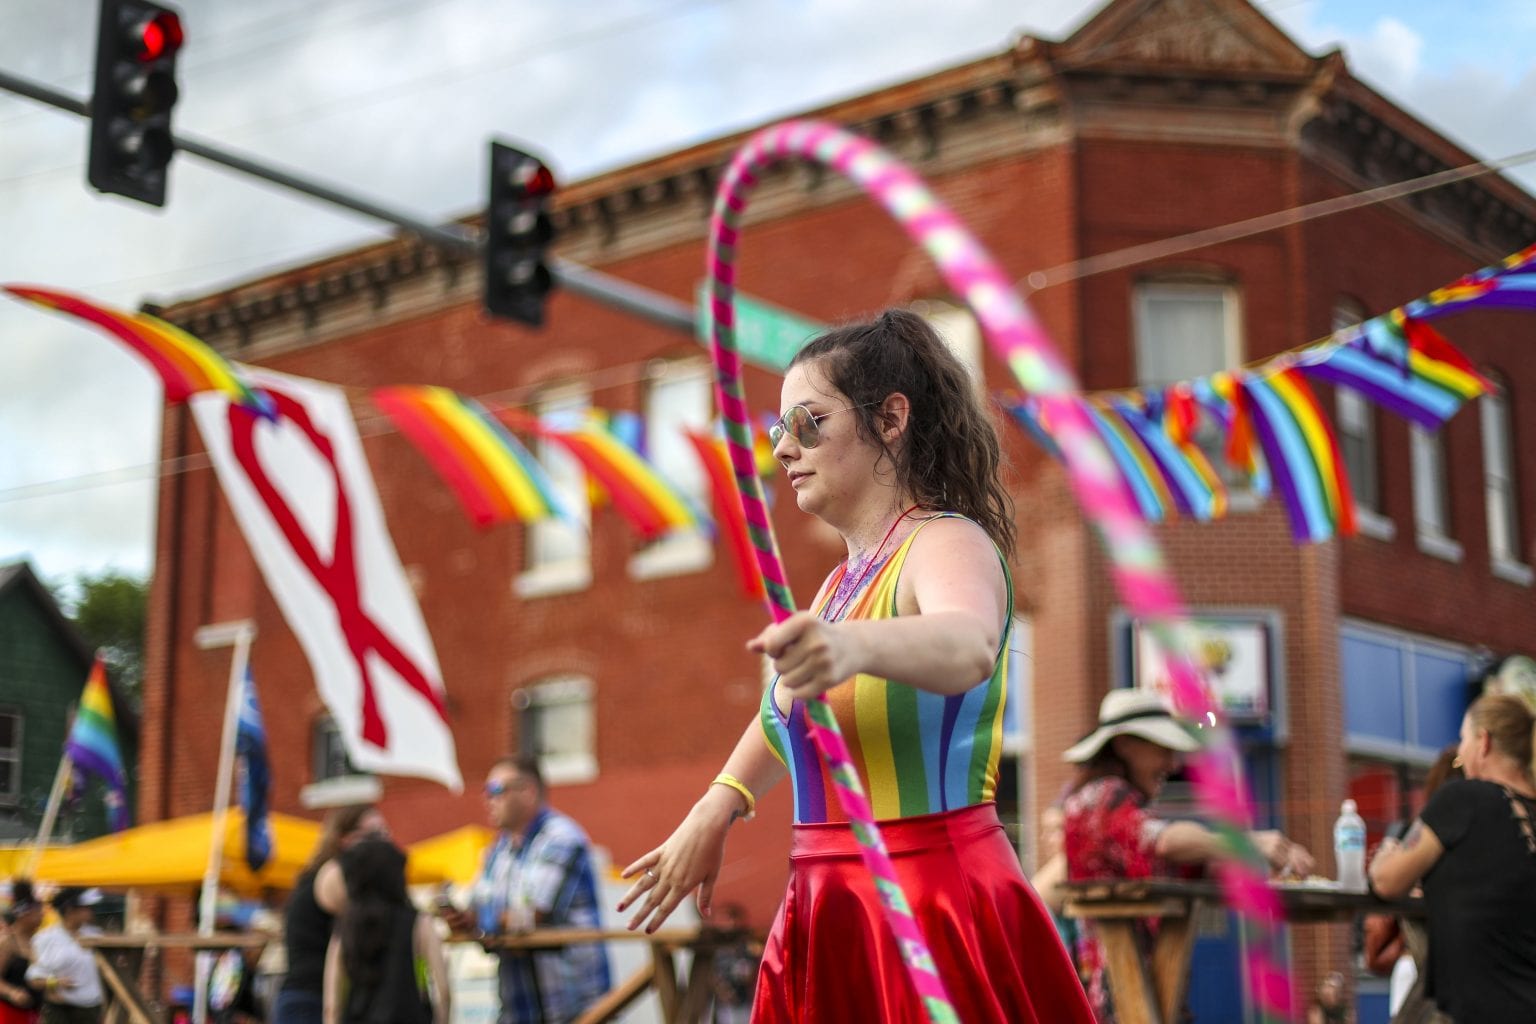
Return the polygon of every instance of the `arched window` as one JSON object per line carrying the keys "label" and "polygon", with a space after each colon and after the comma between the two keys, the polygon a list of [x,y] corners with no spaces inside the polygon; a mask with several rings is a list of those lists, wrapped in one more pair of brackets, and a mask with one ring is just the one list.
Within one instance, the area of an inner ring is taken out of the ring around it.
{"label": "arched window", "polygon": [[1532,569],[1524,562],[1523,541],[1520,525],[1514,436],[1511,419],[1511,404],[1507,383],[1495,376],[1496,388],[1478,401],[1479,406],[1484,472],[1485,509],[1490,562],[1495,575],[1528,585],[1532,582]]}
{"label": "arched window", "polygon": [[512,692],[512,704],[516,715],[517,747],[520,753],[537,756],[546,782],[552,784],[586,782],[596,778],[598,773],[595,740],[594,682],[586,676],[571,674],[550,677]]}
{"label": "arched window", "polygon": [[1413,481],[1412,485],[1416,544],[1422,552],[1452,561],[1459,561],[1462,556],[1462,546],[1453,539],[1449,493],[1448,473],[1445,454],[1443,432],[1431,432],[1416,424],[1409,424]]}
{"label": "arched window", "polygon": [[[579,462],[555,442],[541,438],[536,443],[535,452],[550,476],[556,494],[577,519],[575,523],[550,519],[531,523],[526,533],[526,568],[515,583],[518,594],[525,597],[579,590],[589,585],[592,577],[589,534],[590,512],[586,475]],[[534,411],[541,421],[555,427],[573,427],[582,422],[590,406],[589,392],[583,384],[551,387],[542,393],[534,403]]]}
{"label": "arched window", "polygon": [[[646,390],[644,414],[644,455],[657,472],[697,509],[707,514],[712,504],[708,476],[687,436],[688,432],[708,434],[712,428],[713,404],[713,374],[709,361],[700,357],[655,361]],[[639,552],[630,560],[629,574],[640,579],[700,571],[713,563],[714,549],[709,538],[699,531],[665,537]]]}
{"label": "arched window", "polygon": [[[1153,279],[1139,282],[1134,289],[1133,308],[1137,386],[1148,392],[1159,391],[1175,383],[1205,377],[1217,371],[1237,367],[1243,362],[1240,288],[1228,281],[1187,279]],[[1214,417],[1202,412],[1193,439],[1225,483],[1237,507],[1254,507],[1254,500],[1248,496],[1246,475],[1229,464],[1224,454],[1225,438]]]}
{"label": "arched window", "polygon": [[[1344,385],[1335,385],[1335,428],[1356,508],[1358,526],[1362,534],[1389,541],[1395,533],[1392,521],[1383,515],[1380,480],[1380,461],[1377,422],[1378,413],[1373,404],[1357,391]],[[1352,299],[1340,298],[1334,305],[1332,329],[1337,331],[1359,324],[1367,318],[1364,306]]]}

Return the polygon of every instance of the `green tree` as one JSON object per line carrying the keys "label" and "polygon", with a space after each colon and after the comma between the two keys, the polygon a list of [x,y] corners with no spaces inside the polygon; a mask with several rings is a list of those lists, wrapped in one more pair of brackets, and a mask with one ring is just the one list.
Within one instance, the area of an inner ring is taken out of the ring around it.
{"label": "green tree", "polygon": [[56,591],[67,589],[70,594],[60,597],[61,604],[88,645],[101,651],[108,667],[123,693],[136,709],[140,705],[144,670],[144,639],[149,585],[147,581],[111,569],[96,575],[78,574],[67,587],[55,587]]}

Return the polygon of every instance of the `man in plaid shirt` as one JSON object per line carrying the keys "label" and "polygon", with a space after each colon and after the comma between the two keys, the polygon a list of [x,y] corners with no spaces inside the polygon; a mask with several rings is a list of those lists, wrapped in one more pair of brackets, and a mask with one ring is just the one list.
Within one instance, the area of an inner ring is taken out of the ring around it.
{"label": "man in plaid shirt", "polygon": [[[542,927],[600,928],[597,884],[588,837],[578,823],[548,806],[546,790],[536,757],[503,758],[491,766],[484,788],[490,819],[501,834],[486,856],[474,893],[476,923],[486,934]],[[561,1024],[572,1019],[611,987],[606,948],[600,944],[569,945],[563,949],[501,952],[499,973],[501,1008],[498,1024]]]}

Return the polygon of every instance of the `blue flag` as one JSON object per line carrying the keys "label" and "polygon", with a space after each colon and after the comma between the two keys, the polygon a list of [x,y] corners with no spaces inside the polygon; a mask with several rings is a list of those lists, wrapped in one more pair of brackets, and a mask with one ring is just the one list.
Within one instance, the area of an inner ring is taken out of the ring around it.
{"label": "blue flag", "polygon": [[269,817],[271,780],[265,730],[253,678],[248,667],[242,687],[242,697],[236,737],[236,753],[244,765],[240,801],[247,817],[246,859],[251,871],[259,871],[270,858],[273,850],[273,841]]}

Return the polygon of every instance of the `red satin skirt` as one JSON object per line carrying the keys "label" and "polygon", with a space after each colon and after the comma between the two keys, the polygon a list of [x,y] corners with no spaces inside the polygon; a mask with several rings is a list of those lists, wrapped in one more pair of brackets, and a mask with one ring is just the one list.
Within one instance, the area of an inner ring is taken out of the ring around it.
{"label": "red satin skirt", "polygon": [[[955,811],[880,822],[881,831],[955,1010],[963,1024],[1093,1024],[1093,1014],[1048,912],[1026,880],[991,802]],[[756,1024],[803,1022],[807,1024],[923,1024],[926,1020],[853,835],[845,823],[794,825],[789,885],[764,949],[751,1020]]]}

